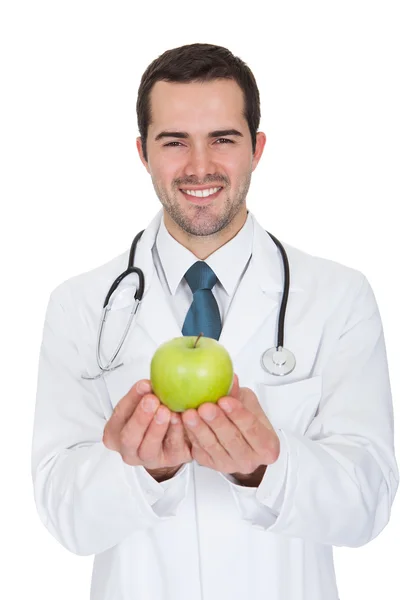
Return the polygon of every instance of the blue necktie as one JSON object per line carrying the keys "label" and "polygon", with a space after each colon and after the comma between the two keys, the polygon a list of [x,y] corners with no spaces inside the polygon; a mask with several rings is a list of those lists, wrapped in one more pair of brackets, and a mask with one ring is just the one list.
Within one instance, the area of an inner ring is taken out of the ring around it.
{"label": "blue necktie", "polygon": [[197,261],[188,270],[184,276],[190,287],[193,294],[193,300],[186,316],[182,330],[183,336],[197,336],[202,332],[205,337],[209,337],[218,340],[222,329],[220,314],[217,302],[211,290],[217,281],[217,277],[208,264],[202,261]]}

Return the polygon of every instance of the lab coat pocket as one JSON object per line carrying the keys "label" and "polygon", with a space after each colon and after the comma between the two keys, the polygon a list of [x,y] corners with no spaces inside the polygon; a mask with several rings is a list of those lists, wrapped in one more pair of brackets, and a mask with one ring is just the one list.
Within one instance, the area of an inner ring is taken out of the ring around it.
{"label": "lab coat pocket", "polygon": [[261,382],[257,383],[257,395],[261,406],[275,429],[281,429],[298,433],[304,435],[316,414],[321,397],[322,391],[322,378],[320,375],[292,383],[277,385],[268,385]]}

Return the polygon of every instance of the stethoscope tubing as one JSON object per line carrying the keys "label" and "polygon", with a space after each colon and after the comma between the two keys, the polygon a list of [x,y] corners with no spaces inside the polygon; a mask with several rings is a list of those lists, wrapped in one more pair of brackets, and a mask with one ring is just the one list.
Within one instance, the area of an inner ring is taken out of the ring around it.
{"label": "stethoscope tubing", "polygon": [[278,326],[277,347],[284,348],[284,326],[285,318],[290,286],[290,272],[288,258],[285,250],[283,246],[279,240],[273,235],[271,233],[267,232],[271,238],[275,243],[280,251],[283,263],[284,269],[284,287],[278,322]]}

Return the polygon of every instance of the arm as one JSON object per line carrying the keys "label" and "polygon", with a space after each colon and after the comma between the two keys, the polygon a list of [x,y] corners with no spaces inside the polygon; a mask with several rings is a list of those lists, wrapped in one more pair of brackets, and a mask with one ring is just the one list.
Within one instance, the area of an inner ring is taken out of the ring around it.
{"label": "arm", "polygon": [[378,535],[389,521],[391,507],[398,485],[398,472],[393,445],[393,410],[384,338],[380,316],[371,288],[364,276],[340,336],[326,360],[322,372],[323,389],[316,415],[304,434],[284,427],[277,430],[281,444],[280,456],[276,462],[266,468],[258,487],[243,486],[232,474],[223,476],[231,482],[231,490],[244,518],[253,524],[271,532],[306,539],[323,544],[354,547],[365,544]]}
{"label": "arm", "polygon": [[[102,441],[106,419],[102,404],[106,401],[103,379],[90,381],[80,378],[84,368],[74,341],[74,324],[70,312],[65,311],[60,302],[60,296],[65,305],[66,289],[57,288],[51,295],[47,309],[40,352],[32,450],[32,475],[35,501],[39,516],[46,528],[64,547],[77,554],[85,555],[101,553],[130,535],[134,530],[157,525],[160,521],[175,516],[177,508],[185,496],[189,465],[184,465],[181,472],[163,483],[159,483],[148,474],[143,467],[133,467],[126,464],[119,453],[106,448]],[[168,501],[163,509],[163,500],[168,493]]]}

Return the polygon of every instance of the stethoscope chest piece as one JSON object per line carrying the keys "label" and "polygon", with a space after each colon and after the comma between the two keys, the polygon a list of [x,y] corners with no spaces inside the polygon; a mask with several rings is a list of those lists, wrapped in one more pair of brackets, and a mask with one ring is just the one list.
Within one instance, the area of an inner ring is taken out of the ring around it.
{"label": "stethoscope chest piece", "polygon": [[295,356],[291,351],[281,347],[272,347],[264,352],[261,358],[261,364],[264,370],[272,375],[283,376],[289,374],[294,370],[296,363]]}

